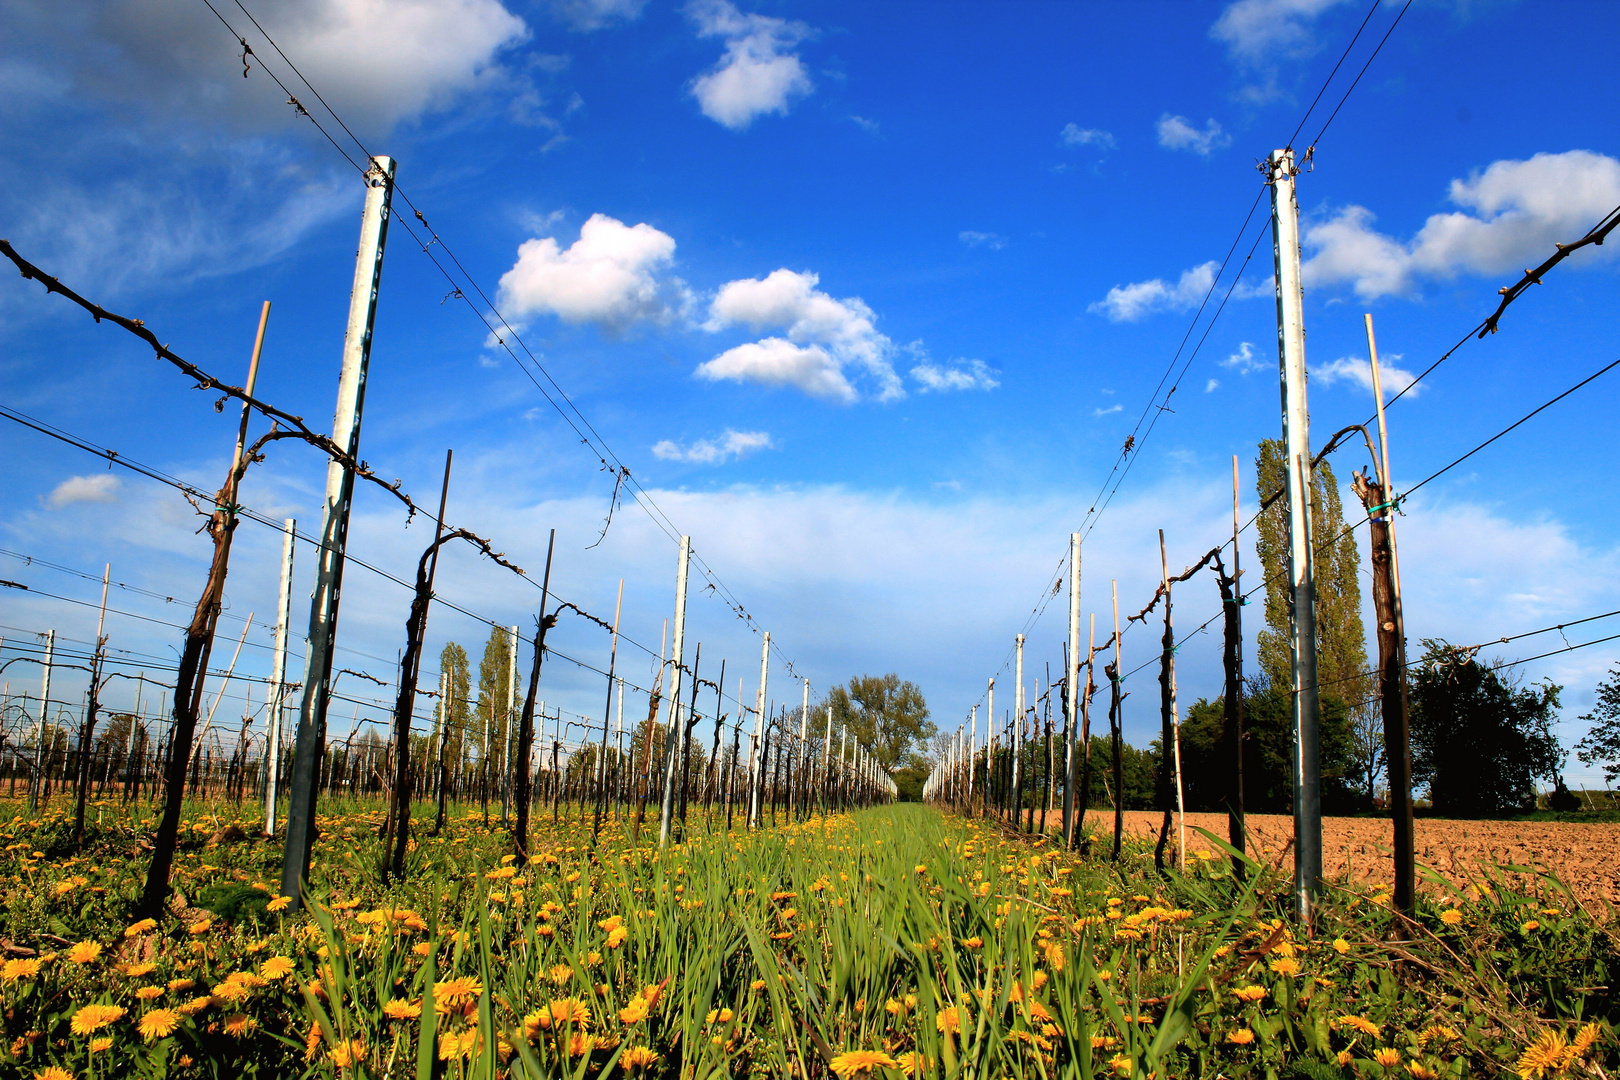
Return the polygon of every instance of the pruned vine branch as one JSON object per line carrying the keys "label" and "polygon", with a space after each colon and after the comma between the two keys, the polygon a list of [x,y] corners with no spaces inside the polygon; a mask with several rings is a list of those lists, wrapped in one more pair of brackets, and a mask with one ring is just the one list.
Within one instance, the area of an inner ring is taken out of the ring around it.
{"label": "pruned vine branch", "polygon": [[[303,419],[250,395],[244,390],[209,374],[175,353],[138,319],[133,319],[110,312],[44,272],[19,254],[8,240],[0,239],[0,251],[16,265],[24,278],[38,281],[51,293],[58,293],[85,309],[98,323],[105,319],[123,328],[145,341],[154,351],[157,357],[170,363],[196,382],[198,389],[219,391],[227,397],[236,399],[270,419],[287,425],[292,430],[276,434],[276,438],[295,437],[320,449],[333,459],[351,470],[358,476],[379,486],[404,503],[412,517],[419,511],[409,496],[401,491],[399,481],[387,482],[378,477],[363,461],[357,461],[329,437],[311,429]],[[244,464],[252,459],[244,455]]]}

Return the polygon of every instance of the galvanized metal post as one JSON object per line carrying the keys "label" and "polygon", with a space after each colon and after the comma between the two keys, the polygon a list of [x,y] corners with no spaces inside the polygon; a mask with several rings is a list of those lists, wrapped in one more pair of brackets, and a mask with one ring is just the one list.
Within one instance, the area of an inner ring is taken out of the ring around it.
{"label": "galvanized metal post", "polygon": [[[291,783],[291,792],[280,894],[289,898],[294,911],[299,906],[315,837],[315,811],[318,771],[324,739],[331,678],[333,637],[335,633],[355,473],[348,464],[330,460],[323,506],[317,573],[312,599],[306,658]],[[390,157],[373,157],[365,176],[366,191],[333,428],[333,440],[351,461],[358,461],[359,440],[371,343],[390,212],[395,164]]]}
{"label": "galvanized metal post", "polygon": [[284,522],[284,539],[272,663],[270,695],[266,710],[268,731],[265,800],[265,836],[275,836],[279,793],[279,772],[282,720],[286,691],[285,677],[292,604],[292,580],[296,526],[296,520],[288,517]]}
{"label": "galvanized metal post", "polygon": [[[756,698],[756,720],[753,736],[755,748],[762,747],[764,719],[766,714],[770,641],[770,632],[765,632],[763,636],[760,680]],[[750,798],[748,822],[751,828],[757,821],[760,808],[760,782],[761,764],[760,755],[751,753],[750,766]]]}
{"label": "galvanized metal post", "polygon": [[680,720],[681,708],[680,695],[683,673],[684,627],[691,545],[689,536],[681,536],[680,541],[672,651],[672,670],[668,700],[668,721],[665,742],[666,767],[662,797],[659,843],[661,848],[667,843],[673,807],[676,777],[681,757],[681,746],[685,740],[684,726]]}
{"label": "galvanized metal post", "polygon": [[51,678],[53,669],[54,639],[54,629],[46,631],[46,644],[42,678],[42,692],[34,774],[30,785],[28,805],[30,811],[36,810],[43,785],[44,771],[46,763],[46,748],[50,699]]}
{"label": "galvanized metal post", "polygon": [[1066,676],[1066,696],[1069,702],[1065,727],[1064,792],[1062,824],[1065,843],[1072,845],[1076,803],[1074,787],[1075,781],[1075,735],[1079,720],[1080,704],[1078,641],[1081,607],[1081,533],[1073,532],[1070,536],[1069,627],[1068,638],[1070,643]]}
{"label": "galvanized metal post", "polygon": [[1013,793],[1013,824],[1016,829],[1022,807],[1020,783],[1022,774],[1022,750],[1025,713],[1025,687],[1023,675],[1023,655],[1025,638],[1022,633],[1015,637],[1016,662],[1015,715],[1013,737],[1013,757],[1011,789]]}
{"label": "galvanized metal post", "polygon": [[1295,904],[1297,917],[1308,926],[1323,867],[1319,767],[1319,714],[1315,597],[1312,542],[1312,485],[1297,201],[1294,178],[1297,173],[1291,149],[1274,150],[1270,160],[1279,351],[1284,439],[1288,465],[1289,563],[1292,631],[1291,642],[1293,715],[1295,726],[1294,791],[1295,831]]}

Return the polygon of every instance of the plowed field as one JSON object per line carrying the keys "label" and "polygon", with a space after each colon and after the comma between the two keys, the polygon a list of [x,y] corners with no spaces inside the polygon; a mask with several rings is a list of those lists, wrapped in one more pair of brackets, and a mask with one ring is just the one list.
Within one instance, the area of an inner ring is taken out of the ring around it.
{"label": "plowed field", "polygon": [[[1553,871],[1598,918],[1610,918],[1620,901],[1620,824],[1602,823],[1470,821],[1419,818],[1416,823],[1416,858],[1420,865],[1430,867],[1460,887],[1471,881],[1480,865],[1516,864]],[[1330,878],[1348,873],[1354,880],[1386,884],[1392,879],[1389,867],[1390,824],[1386,821],[1358,818],[1324,818],[1324,871]],[[1293,819],[1282,815],[1248,815],[1247,822],[1253,842],[1251,851],[1292,871]],[[1210,847],[1192,827],[1201,827],[1225,838],[1227,824],[1225,814],[1189,813],[1187,819],[1189,852]],[[1162,814],[1136,810],[1125,814],[1126,833],[1141,837],[1156,836]],[[1111,814],[1093,812],[1087,816],[1102,830],[1112,830]],[[1420,869],[1420,888],[1434,889],[1423,881]],[[1171,850],[1176,842],[1172,825]]]}

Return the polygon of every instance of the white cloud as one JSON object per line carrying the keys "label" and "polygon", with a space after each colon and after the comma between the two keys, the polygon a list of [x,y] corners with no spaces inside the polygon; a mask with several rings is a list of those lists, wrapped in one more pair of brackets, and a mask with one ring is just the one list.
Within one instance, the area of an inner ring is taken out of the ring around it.
{"label": "white cloud", "polygon": [[521,319],[534,314],[553,314],[571,323],[596,322],[610,329],[621,329],[638,320],[660,320],[669,314],[669,291],[679,283],[661,283],[655,274],[671,261],[676,245],[672,237],[645,223],[630,226],[598,212],[582,226],[579,239],[564,251],[553,237],[528,239],[519,247],[517,263],[500,278],[499,301],[508,317]]}
{"label": "white cloud", "polygon": [[996,251],[1006,246],[1006,238],[996,233],[970,230],[959,231],[959,240],[969,247],[986,247]]}
{"label": "white cloud", "polygon": [[[500,82],[499,55],[530,36],[526,23],[497,0],[285,0],[258,13],[263,26],[351,127],[377,135],[398,123],[447,107],[466,91]],[[247,79],[242,77],[241,47],[205,6],[125,0],[102,3],[69,0],[31,16],[29,29],[50,41],[76,69],[77,86],[103,96],[160,104],[169,113],[227,117],[233,122],[280,129],[293,125],[297,118],[252,56]],[[239,20],[255,52],[277,60],[275,52],[246,19]]]}
{"label": "white cloud", "polygon": [[1245,341],[1239,343],[1238,350],[1221,361],[1222,366],[1236,370],[1240,375],[1246,376],[1256,371],[1264,370],[1269,367],[1268,363],[1263,359],[1256,357],[1252,343]]}
{"label": "white cloud", "polygon": [[[1159,312],[1192,310],[1201,303],[1213,284],[1219,264],[1212,260],[1184,271],[1175,283],[1156,278],[1111,288],[1104,298],[1089,305],[1088,312],[1104,314],[1112,322],[1131,322]],[[1231,298],[1239,300],[1272,295],[1274,290],[1269,276],[1263,283],[1246,284],[1240,280],[1231,290]]]}
{"label": "white cloud", "polygon": [[59,509],[72,504],[89,502],[108,503],[116,501],[121,482],[118,476],[110,472],[84,476],[74,476],[58,484],[44,500],[51,509]]}
{"label": "white cloud", "polygon": [[[1374,214],[1355,204],[1305,229],[1304,244],[1310,255],[1302,269],[1307,287],[1349,282],[1361,299],[1414,293],[1420,278],[1447,279],[1460,274],[1516,274],[1552,254],[1554,243],[1577,239],[1620,201],[1620,160],[1583,149],[1554,154],[1542,152],[1527,160],[1501,160],[1449,185],[1448,199],[1463,210],[1432,215],[1408,242],[1373,230]],[[1608,247],[1581,251],[1571,258],[1582,261],[1614,256]]]}
{"label": "white cloud", "polygon": [[[1373,389],[1371,364],[1368,360],[1358,357],[1346,356],[1321,365],[1310,364],[1309,376],[1324,387],[1339,382],[1354,383],[1370,396]],[[1389,354],[1380,361],[1380,378],[1386,399],[1409,388],[1408,398],[1419,396],[1425,387],[1415,383],[1415,372],[1397,366],[1395,362],[1401,359],[1401,354]]]}
{"label": "white cloud", "polygon": [[1207,380],[1205,388],[1205,394],[1210,393],[1219,388],[1220,384],[1218,380],[1213,378]]}
{"label": "white cloud", "polygon": [[553,16],[574,31],[587,32],[601,29],[619,21],[631,22],[639,18],[647,0],[550,0],[550,6]]}
{"label": "white cloud", "polygon": [[817,344],[805,347],[777,337],[769,337],[758,341],[737,346],[702,364],[696,370],[696,374],[711,381],[726,380],[757,383],[768,386],[792,386],[810,395],[844,403],[856,401],[859,396],[846,378],[838,362]]}
{"label": "white cloud", "polygon": [[1187,150],[1205,157],[1231,144],[1231,136],[1224,133],[1220,124],[1212,118],[1207,119],[1204,129],[1200,131],[1185,117],[1164,113],[1155,125],[1159,145],[1171,150]]}
{"label": "white cloud", "polygon": [[857,115],[852,115],[848,118],[854,123],[870,134],[875,135],[880,134],[880,122]]}
{"label": "white cloud", "polygon": [[1066,125],[1060,134],[1061,144],[1069,146],[1093,146],[1105,152],[1115,148],[1116,140],[1109,131],[1097,129],[1084,129],[1072,122]]}
{"label": "white cloud", "polygon": [[774,448],[769,433],[760,431],[738,431],[728,428],[716,439],[700,439],[684,447],[671,440],[662,440],[653,446],[652,452],[658,459],[705,465],[720,464],[732,459],[740,459],[758,450]]}
{"label": "white cloud", "polygon": [[1001,385],[995,377],[997,373],[981,360],[955,360],[946,366],[925,360],[911,368],[909,373],[914,380],[921,384],[922,392],[958,390],[991,390]]}
{"label": "white cloud", "polygon": [[777,328],[786,332],[787,340],[772,338],[730,350],[699,367],[698,373],[707,378],[726,378],[776,385],[793,385],[816,396],[852,402],[857,394],[843,373],[846,366],[859,366],[878,384],[880,401],[905,396],[891,362],[892,341],[875,329],[876,314],[859,298],[836,299],[816,287],[820,280],[814,272],[797,273],[783,268],[762,279],[735,280],[722,287],[711,304],[706,329],[713,332],[738,323],[754,329]]}
{"label": "white cloud", "polygon": [[1225,9],[1210,30],[1210,36],[1226,45],[1233,60],[1244,66],[1253,67],[1282,58],[1300,58],[1314,52],[1316,44],[1311,25],[1318,16],[1347,0],[1237,0]]}
{"label": "white cloud", "polygon": [[1173,285],[1159,278],[1111,288],[1105,298],[1090,305],[1087,311],[1104,314],[1113,322],[1130,322],[1160,311],[1186,310],[1196,306],[1210,289],[1218,263],[1212,260],[1185,271]]}
{"label": "white cloud", "polygon": [[698,24],[700,36],[725,38],[726,52],[714,69],[695,79],[690,88],[705,115],[733,130],[744,130],[759,116],[772,113],[786,114],[792,101],[808,94],[815,88],[802,61],[792,49],[815,32],[805,23],[743,12],[727,0],[699,0],[688,7],[688,15]]}
{"label": "white cloud", "polygon": [[1098,418],[1123,411],[1123,406],[1117,403],[1108,407],[1097,407],[1093,409],[1093,415]]}

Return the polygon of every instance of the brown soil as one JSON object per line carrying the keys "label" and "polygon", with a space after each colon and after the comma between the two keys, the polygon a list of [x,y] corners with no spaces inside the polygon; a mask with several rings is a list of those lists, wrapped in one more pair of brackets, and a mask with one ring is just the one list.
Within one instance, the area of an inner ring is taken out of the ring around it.
{"label": "brown soil", "polygon": [[[1422,867],[1429,867],[1460,888],[1478,877],[1480,866],[1520,865],[1554,873],[1598,918],[1609,918],[1620,901],[1620,823],[1466,821],[1418,818],[1415,841],[1420,890],[1434,892],[1435,886],[1425,881]],[[1390,822],[1360,818],[1324,818],[1324,873],[1330,878],[1346,876],[1361,883],[1388,884],[1392,879],[1389,861]],[[1249,854],[1268,860],[1286,872],[1292,872],[1293,819],[1282,815],[1248,815]],[[1188,853],[1220,852],[1193,828],[1203,828],[1224,839],[1228,831],[1225,814],[1191,813],[1186,815]],[[1134,811],[1124,814],[1126,834],[1142,838],[1156,837],[1162,816],[1159,812]],[[1111,833],[1112,815],[1091,810],[1086,820],[1100,831]],[[1167,857],[1175,857],[1176,830],[1173,823]]]}

